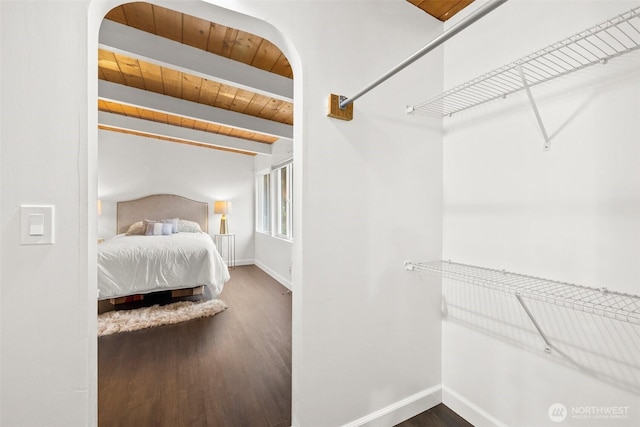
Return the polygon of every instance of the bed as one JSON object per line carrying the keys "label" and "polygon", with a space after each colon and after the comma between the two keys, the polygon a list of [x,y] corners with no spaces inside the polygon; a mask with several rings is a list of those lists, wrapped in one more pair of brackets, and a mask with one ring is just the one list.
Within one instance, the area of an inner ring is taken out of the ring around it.
{"label": "bed", "polygon": [[98,245],[98,299],[119,303],[142,299],[147,294],[163,291],[171,291],[173,297],[201,294],[206,285],[214,298],[219,295],[230,276],[226,265],[218,252],[212,239],[208,234],[208,203],[199,202],[175,195],[162,194],[149,196],[134,200],[117,203],[117,235]]}

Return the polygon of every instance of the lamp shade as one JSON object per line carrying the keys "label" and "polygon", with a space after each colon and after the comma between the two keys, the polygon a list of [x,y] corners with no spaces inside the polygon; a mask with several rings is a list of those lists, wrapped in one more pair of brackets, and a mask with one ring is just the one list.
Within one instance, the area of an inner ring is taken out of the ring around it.
{"label": "lamp shade", "polygon": [[214,213],[217,214],[221,214],[225,215],[231,213],[231,206],[232,206],[231,202],[225,201],[215,201],[214,206]]}
{"label": "lamp shade", "polygon": [[96,209],[97,211],[97,215],[100,216],[102,215],[102,202],[99,198],[97,201],[97,205]]}

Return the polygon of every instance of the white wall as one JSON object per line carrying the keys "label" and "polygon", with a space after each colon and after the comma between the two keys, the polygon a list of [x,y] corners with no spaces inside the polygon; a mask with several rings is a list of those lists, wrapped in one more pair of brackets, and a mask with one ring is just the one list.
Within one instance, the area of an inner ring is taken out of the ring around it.
{"label": "white wall", "polygon": [[[640,295],[640,112],[640,56],[636,52],[532,89],[551,141],[551,151],[542,151],[543,138],[524,92],[459,114],[445,121],[444,152],[444,259]],[[544,304],[530,303],[531,310],[550,339],[567,357],[556,351],[544,353],[542,340],[515,299],[451,281],[444,281],[447,316],[443,326],[443,373],[444,401],[478,426],[497,424],[525,426],[555,425],[546,413],[553,403],[563,403],[567,408],[629,406],[627,418],[616,420],[566,418],[562,426],[639,425],[640,367],[637,356],[640,343],[638,327]],[[639,5],[638,1],[555,1],[550,13],[549,2],[512,0],[445,45],[445,88],[450,88]]]}
{"label": "white wall", "polygon": [[[95,127],[88,128],[90,115],[95,120],[95,95],[90,105],[88,101],[89,77],[95,79],[96,49],[87,50],[87,44],[95,46],[96,38],[87,31],[88,9],[86,1],[42,2],[3,1],[0,13],[0,34],[2,57],[2,73],[0,80],[2,126],[0,130],[2,153],[0,168],[0,222],[2,254],[0,314],[1,331],[0,402],[0,426],[34,426],[38,425],[83,426],[96,424],[96,358],[95,173]],[[42,246],[19,246],[19,208],[20,204],[54,204],[56,209],[55,244]]]}
{"label": "white wall", "polygon": [[292,258],[292,242],[265,234],[267,233],[255,232],[255,249],[256,257],[255,264],[264,271],[290,290],[292,290],[291,278]]}
{"label": "white wall", "polygon": [[288,160],[293,157],[293,141],[284,139],[280,139],[272,144],[272,151],[270,155],[265,155],[259,154],[254,157],[255,161],[255,168],[256,172],[267,170],[272,166]]}
{"label": "white wall", "polygon": [[209,202],[209,233],[213,235],[219,232],[220,214],[213,214],[213,201],[218,200],[232,201],[232,213],[227,215],[230,232],[236,233],[236,259],[239,264],[252,264],[254,260],[254,157],[250,156],[125,134],[99,130],[98,197],[102,200],[103,214],[98,220],[98,232],[101,237],[112,237],[116,231],[116,202],[133,199],[152,194],[177,194],[195,200]]}
{"label": "white wall", "polygon": [[273,23],[295,44],[303,68],[294,70],[296,95],[294,141],[296,185],[294,207],[296,214],[293,260],[293,426],[391,425],[440,401],[440,289],[403,270],[402,264],[405,259],[425,259],[441,257],[441,136],[439,123],[420,116],[406,116],[404,106],[420,91],[441,89],[441,53],[436,53],[355,103],[355,120],[347,122],[326,118],[325,101],[330,93],[352,94],[404,59],[433,37],[440,25],[407,2],[312,1],[306,2],[237,2],[248,11]]}
{"label": "white wall", "polygon": [[[292,289],[291,279],[292,259],[292,242],[278,238],[266,233],[255,232],[255,262],[257,266],[274,278],[290,290]],[[288,140],[281,139],[275,142],[272,147],[272,155],[257,155],[255,158],[255,173],[263,173],[270,170],[272,166],[284,161],[291,159],[293,155],[293,142]]]}
{"label": "white wall", "polygon": [[[0,423],[2,419],[2,388],[1,383],[2,361],[2,316],[0,316]],[[2,205],[2,198],[0,195],[0,224],[3,224],[2,219],[3,214]],[[2,251],[4,245],[0,244],[0,272],[2,271]],[[0,301],[2,301],[2,289],[3,275],[0,274]],[[2,129],[2,104],[0,101],[0,129]],[[2,93],[2,67],[0,67],[0,93]],[[0,59],[2,56],[2,33],[0,31]],[[4,237],[3,227],[0,227],[0,242],[2,242]],[[2,144],[0,144],[0,164],[2,164]],[[0,23],[2,18],[2,4],[0,1]],[[2,188],[2,173],[0,173],[0,188]],[[2,141],[2,135],[0,131],[0,141]]]}

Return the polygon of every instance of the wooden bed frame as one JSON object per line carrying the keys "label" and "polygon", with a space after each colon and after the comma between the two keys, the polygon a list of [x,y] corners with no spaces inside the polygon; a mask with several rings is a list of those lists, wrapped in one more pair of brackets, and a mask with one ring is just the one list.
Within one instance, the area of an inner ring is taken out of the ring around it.
{"label": "wooden bed frame", "polygon": [[[117,234],[126,233],[132,224],[143,219],[148,220],[159,220],[169,218],[178,218],[198,222],[203,232],[208,233],[208,203],[195,201],[181,196],[169,194],[158,194],[127,201],[117,202]],[[204,291],[204,285],[199,287],[171,290],[172,298],[196,295],[202,295]],[[112,304],[120,304],[144,299],[144,294],[109,299]]]}

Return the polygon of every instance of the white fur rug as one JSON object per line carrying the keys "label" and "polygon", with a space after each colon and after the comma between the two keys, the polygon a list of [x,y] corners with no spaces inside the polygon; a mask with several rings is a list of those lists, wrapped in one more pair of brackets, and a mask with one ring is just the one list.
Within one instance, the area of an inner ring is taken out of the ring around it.
{"label": "white fur rug", "polygon": [[130,310],[119,310],[103,313],[98,316],[98,336],[110,335],[115,333],[133,331],[162,325],[178,323],[197,318],[212,316],[228,308],[223,301],[218,299],[214,299],[201,302],[186,301],[182,301],[165,305],[157,305]]}

